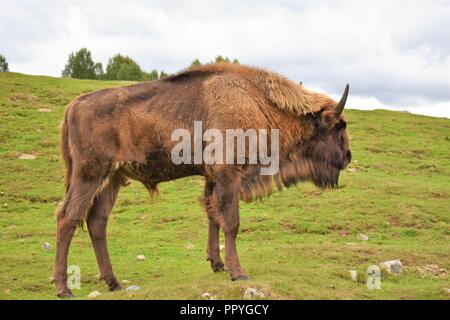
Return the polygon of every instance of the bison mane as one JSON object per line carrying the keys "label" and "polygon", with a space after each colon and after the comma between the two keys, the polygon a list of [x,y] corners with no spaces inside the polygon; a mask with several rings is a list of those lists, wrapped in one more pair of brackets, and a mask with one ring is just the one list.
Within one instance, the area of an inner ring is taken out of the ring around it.
{"label": "bison mane", "polygon": [[165,81],[174,82],[196,77],[203,77],[219,75],[229,81],[232,81],[235,85],[244,86],[252,85],[261,91],[267,100],[274,106],[295,116],[305,115],[311,113],[315,113],[319,112],[326,107],[335,103],[332,99],[325,95],[313,92],[308,90],[301,85],[296,83],[281,75],[271,71],[263,69],[239,64],[221,63],[212,63],[209,64],[194,66],[180,72],[165,79]]}

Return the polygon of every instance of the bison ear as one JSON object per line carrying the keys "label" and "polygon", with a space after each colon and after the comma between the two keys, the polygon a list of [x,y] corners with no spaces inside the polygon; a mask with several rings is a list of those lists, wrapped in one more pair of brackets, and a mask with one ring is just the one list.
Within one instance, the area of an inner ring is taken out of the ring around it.
{"label": "bison ear", "polygon": [[329,110],[328,110],[321,113],[320,118],[320,125],[323,129],[327,130],[331,129],[335,125],[339,118],[333,109]]}
{"label": "bison ear", "polygon": [[343,95],[340,100],[335,109],[335,113],[338,117],[341,114],[345,106],[347,99],[349,91],[349,84],[347,84],[345,88],[345,90]]}

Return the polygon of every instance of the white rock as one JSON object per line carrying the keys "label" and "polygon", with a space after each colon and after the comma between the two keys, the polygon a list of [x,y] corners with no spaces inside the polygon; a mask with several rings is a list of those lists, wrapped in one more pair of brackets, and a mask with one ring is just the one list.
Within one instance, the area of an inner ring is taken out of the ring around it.
{"label": "white rock", "polygon": [[42,245],[42,249],[45,251],[49,251],[51,248],[51,244],[47,242],[44,242]]}
{"label": "white rock", "polygon": [[357,271],[355,270],[350,270],[350,274],[351,278],[352,281],[357,282]]}
{"label": "white rock", "polygon": [[216,300],[217,298],[216,296],[211,294],[207,292],[205,293],[204,293],[201,295],[203,299],[210,300]]}
{"label": "white rock", "polygon": [[360,233],[357,235],[357,239],[363,241],[368,241],[369,239],[369,237],[367,235]]}
{"label": "white rock", "polygon": [[195,248],[194,244],[190,243],[189,243],[186,248],[189,250],[194,250]]}
{"label": "white rock", "polygon": [[356,168],[347,168],[346,171],[352,173],[356,172],[357,171]]}
{"label": "white rock", "polygon": [[381,263],[380,262],[380,267],[384,269],[389,273],[398,274],[402,274],[403,268],[403,266],[400,260],[388,260],[390,261],[385,261]]}
{"label": "white rock", "polygon": [[31,160],[36,159],[36,155],[24,153],[22,153],[19,157],[19,159],[26,160]]}
{"label": "white rock", "polygon": [[135,258],[139,261],[143,261],[147,258],[143,255],[139,255]]}
{"label": "white rock", "polygon": [[40,108],[36,110],[39,112],[45,113],[52,112],[52,110],[48,108]]}
{"label": "white rock", "polygon": [[257,298],[264,298],[265,296],[262,292],[254,288],[247,288],[244,293],[244,299],[251,300]]}
{"label": "white rock", "polygon": [[97,291],[95,291],[91,292],[88,296],[88,298],[95,298],[99,296],[101,296],[101,292]]}
{"label": "white rock", "polygon": [[139,286],[135,285],[131,285],[129,286],[124,290],[127,291],[137,291],[141,289]]}

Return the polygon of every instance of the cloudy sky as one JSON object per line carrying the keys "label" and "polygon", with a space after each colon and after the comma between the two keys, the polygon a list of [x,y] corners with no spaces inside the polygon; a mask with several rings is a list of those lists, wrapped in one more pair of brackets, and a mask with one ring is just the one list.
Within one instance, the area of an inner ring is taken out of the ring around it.
{"label": "cloudy sky", "polygon": [[145,70],[158,69],[171,73],[186,67],[195,57],[207,62],[219,54],[239,59],[243,63],[268,68],[283,74],[294,80],[303,82],[305,86],[329,93],[337,99],[347,82],[351,84],[351,97],[348,103],[351,108],[366,109],[381,108],[410,111],[414,113],[450,117],[450,1],[419,1],[323,0],[271,1],[267,0],[231,1],[173,1],[31,0],[0,0],[0,53],[7,57],[12,72],[60,76],[69,53],[82,47],[90,48],[94,59],[106,65],[108,58],[118,52],[133,57]]}

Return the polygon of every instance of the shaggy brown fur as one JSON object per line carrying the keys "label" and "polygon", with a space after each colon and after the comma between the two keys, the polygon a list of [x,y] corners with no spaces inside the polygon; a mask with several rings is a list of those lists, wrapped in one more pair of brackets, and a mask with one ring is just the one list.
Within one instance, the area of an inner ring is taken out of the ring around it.
{"label": "shaggy brown fur", "polygon": [[335,104],[333,100],[327,96],[319,93],[312,92],[283,76],[267,70],[236,64],[219,63],[195,66],[179,73],[171,78],[175,79],[212,74],[221,74],[226,76],[219,79],[213,79],[221,86],[230,87],[234,89],[240,88],[246,92],[252,85],[260,90],[269,101],[275,106],[282,110],[285,110],[296,116],[318,112],[328,106]]}
{"label": "shaggy brown fur", "polygon": [[[153,195],[158,183],[191,175],[203,175],[206,179],[203,202],[209,221],[207,256],[214,271],[225,270],[219,251],[219,229],[223,229],[225,236],[225,263],[233,280],[247,279],[240,265],[235,242],[239,227],[239,198],[248,201],[270,194],[275,187],[280,189],[308,179],[321,188],[337,186],[339,173],[351,159],[342,111],[345,99],[338,104],[327,96],[309,91],[284,77],[269,71],[240,65],[224,64],[210,64],[189,69],[162,80],[141,83],[120,88],[106,89],[78,97],[67,107],[61,127],[61,149],[66,168],[66,198],[57,211],[57,249],[54,272],[58,296],[65,297],[72,295],[66,284],[67,255],[74,230],[80,221],[86,220],[95,251],[101,275],[111,290],[119,289],[120,285],[113,273],[106,245],[106,228],[108,217],[120,188],[129,178],[141,181]],[[274,176],[260,176],[261,164],[227,165],[220,164],[206,165],[174,164],[171,160],[171,150],[179,142],[171,140],[171,134],[175,129],[184,128],[193,133],[193,121],[202,121],[203,130],[214,127],[224,133],[227,128],[258,129],[279,130],[280,171]]]}

